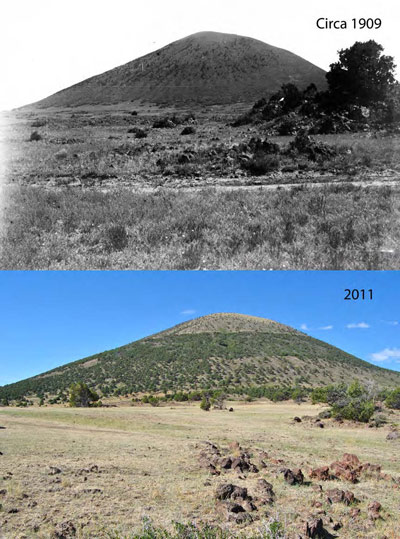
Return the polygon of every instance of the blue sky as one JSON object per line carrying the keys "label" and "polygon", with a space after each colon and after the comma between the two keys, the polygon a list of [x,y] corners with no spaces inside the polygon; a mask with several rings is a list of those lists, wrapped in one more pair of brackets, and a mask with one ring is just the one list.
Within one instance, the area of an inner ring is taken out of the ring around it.
{"label": "blue sky", "polygon": [[[294,327],[375,364],[400,371],[400,272],[234,272],[0,272],[0,291],[2,307],[0,314],[0,386],[37,374],[68,362],[119,346],[193,318],[216,312],[236,312],[269,318]],[[343,300],[345,288],[373,289],[373,301],[347,301]]]}

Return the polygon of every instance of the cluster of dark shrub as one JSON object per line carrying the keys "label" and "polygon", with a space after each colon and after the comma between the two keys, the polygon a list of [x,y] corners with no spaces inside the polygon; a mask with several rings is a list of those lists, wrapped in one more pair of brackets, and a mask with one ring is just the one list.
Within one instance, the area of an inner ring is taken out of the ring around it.
{"label": "cluster of dark shrub", "polygon": [[281,162],[281,158],[284,157],[295,159],[299,157],[315,162],[320,162],[334,158],[338,154],[337,149],[311,137],[305,129],[300,129],[293,140],[286,147],[282,148],[277,144],[270,142],[267,138],[263,140],[259,138],[253,137],[249,143],[243,143],[237,146],[239,160],[243,169],[253,176],[260,176],[280,169]]}
{"label": "cluster of dark shrub", "polygon": [[383,423],[382,417],[376,417],[375,414],[382,411],[382,402],[389,408],[400,409],[400,388],[392,390],[382,390],[378,391],[371,387],[367,387],[361,384],[357,381],[355,381],[347,386],[344,384],[321,387],[313,389],[310,395],[312,403],[326,403],[330,405],[330,410],[325,411],[332,417],[366,423],[371,422],[377,426]]}
{"label": "cluster of dark shrub", "polygon": [[232,125],[237,126],[248,124],[261,123],[265,126],[269,134],[280,135],[293,135],[305,128],[312,134],[324,134],[395,127],[400,120],[400,86],[394,78],[395,65],[391,56],[382,55],[383,47],[372,40],[364,43],[357,42],[350,48],[339,51],[339,61],[332,64],[326,76],[328,89],[320,92],[313,83],[303,90],[298,89],[295,84],[289,83],[282,86],[280,90],[267,99],[263,98],[256,102],[250,111],[236,120]]}
{"label": "cluster of dark shrub", "polygon": [[[153,122],[153,128],[159,128],[157,129],[166,128],[174,128],[180,125],[185,124],[193,124],[197,121],[193,114],[190,114],[183,117],[179,117],[175,115],[171,116],[172,117],[167,116],[158,119]],[[188,133],[181,133],[184,134],[190,134]]]}
{"label": "cluster of dark shrub", "polygon": [[99,399],[99,395],[86,384],[82,382],[78,382],[70,386],[69,393],[69,403],[71,407],[82,407],[101,406],[102,404]]}
{"label": "cluster of dark shrub", "polygon": [[206,397],[211,399],[212,403],[216,402],[220,399],[223,394],[222,390],[218,390],[208,391],[204,390],[202,391],[191,391],[187,392],[183,391],[171,392],[167,392],[163,395],[151,395],[146,394],[140,398],[133,398],[132,401],[136,403],[143,402],[141,403],[150,404],[153,406],[157,406],[161,403],[172,402],[172,401],[179,402],[190,402],[201,401]]}

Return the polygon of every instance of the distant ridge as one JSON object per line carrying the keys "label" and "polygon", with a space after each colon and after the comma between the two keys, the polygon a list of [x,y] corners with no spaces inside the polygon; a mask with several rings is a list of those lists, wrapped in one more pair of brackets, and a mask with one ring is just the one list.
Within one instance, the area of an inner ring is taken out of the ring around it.
{"label": "distant ridge", "polygon": [[299,384],[310,387],[351,381],[357,379],[362,382],[373,381],[383,387],[400,386],[400,373],[377,367],[324,342],[313,338],[293,328],[268,319],[233,313],[215,313],[188,321],[130,344],[76,361],[31,378],[0,388],[0,399],[7,397],[13,399],[46,393],[53,394],[67,390],[71,383],[82,381],[107,394],[117,389],[125,393],[149,392],[227,387]]}
{"label": "distant ridge", "polygon": [[286,50],[269,45],[253,38],[214,32],[200,32],[174,42],[156,51],[116,68],[78,83],[34,104],[39,108],[56,107],[73,107],[92,104],[101,104],[105,105],[135,101],[142,101],[164,105],[216,104],[251,103],[278,90],[282,84],[293,82],[302,89],[314,82],[320,90],[326,85],[325,72],[302,58]]}

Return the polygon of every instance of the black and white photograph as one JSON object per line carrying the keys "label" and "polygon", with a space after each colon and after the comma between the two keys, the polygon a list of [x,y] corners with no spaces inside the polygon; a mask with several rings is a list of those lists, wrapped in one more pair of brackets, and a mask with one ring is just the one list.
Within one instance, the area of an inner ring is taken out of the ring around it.
{"label": "black and white photograph", "polygon": [[0,268],[10,270],[218,270],[391,270],[400,268],[400,207],[399,188],[400,110],[398,17],[399,9],[395,2],[247,1],[107,1],[3,0],[0,7],[2,88],[0,94],[1,126],[1,207]]}
{"label": "black and white photograph", "polygon": [[393,0],[280,1],[268,0],[0,0],[0,539],[400,539],[400,6]]}

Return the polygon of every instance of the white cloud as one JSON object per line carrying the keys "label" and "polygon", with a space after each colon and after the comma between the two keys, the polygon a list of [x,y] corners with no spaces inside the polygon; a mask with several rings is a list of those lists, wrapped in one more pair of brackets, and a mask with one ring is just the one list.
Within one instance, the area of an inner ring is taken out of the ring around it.
{"label": "white cloud", "polygon": [[324,326],[317,329],[321,330],[329,330],[333,329],[333,325],[328,325],[326,326]]}
{"label": "white cloud", "polygon": [[309,329],[308,327],[307,324],[304,324],[304,323],[300,325],[300,329],[304,331],[310,330]]}
{"label": "white cloud", "polygon": [[379,352],[371,354],[371,360],[374,361],[378,362],[385,361],[389,359],[400,359],[400,348],[385,348],[385,349]]}
{"label": "white cloud", "polygon": [[191,315],[196,313],[196,310],[192,309],[188,309],[181,311],[180,315]]}
{"label": "white cloud", "polygon": [[361,323],[355,323],[347,324],[346,328],[347,327],[349,329],[365,329],[370,327],[370,325],[364,322],[359,322]]}
{"label": "white cloud", "polygon": [[397,326],[399,325],[399,321],[395,320],[396,321],[386,321],[387,324],[393,326]]}

